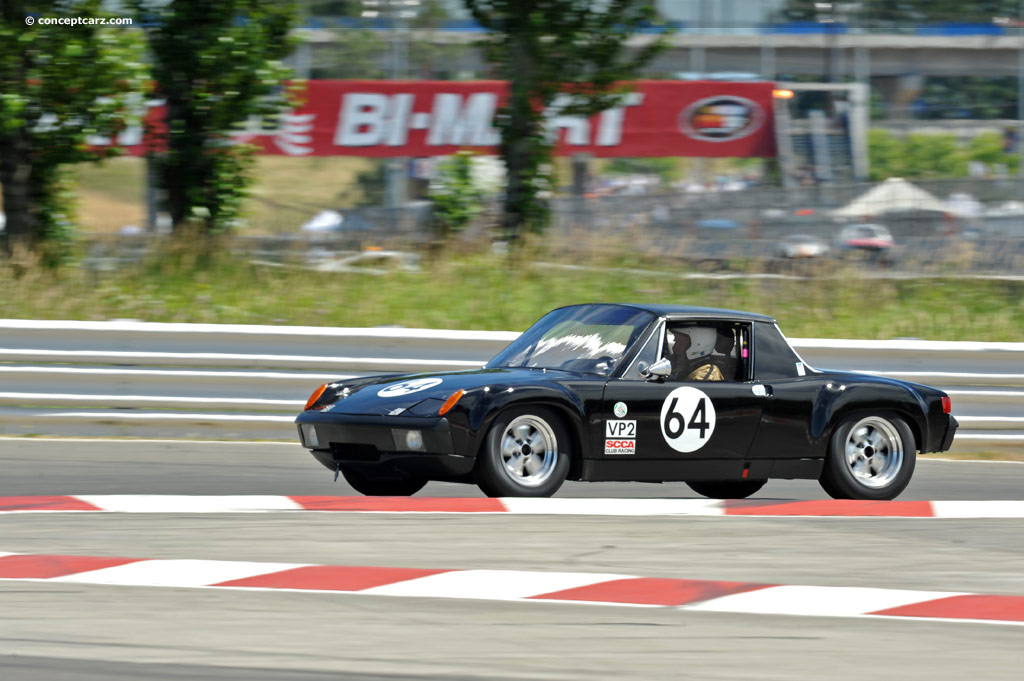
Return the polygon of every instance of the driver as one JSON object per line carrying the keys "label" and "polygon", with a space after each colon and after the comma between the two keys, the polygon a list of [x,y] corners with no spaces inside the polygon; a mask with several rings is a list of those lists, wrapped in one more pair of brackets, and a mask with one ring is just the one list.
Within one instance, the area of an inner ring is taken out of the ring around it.
{"label": "driver", "polygon": [[711,361],[711,355],[714,351],[718,336],[715,328],[705,327],[689,327],[689,328],[673,330],[667,338],[673,370],[669,377],[670,381],[721,381],[726,380],[720,368]]}

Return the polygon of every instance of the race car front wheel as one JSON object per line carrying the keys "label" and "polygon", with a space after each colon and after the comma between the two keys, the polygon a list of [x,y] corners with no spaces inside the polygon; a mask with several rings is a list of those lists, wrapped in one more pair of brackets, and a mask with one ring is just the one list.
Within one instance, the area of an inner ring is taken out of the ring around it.
{"label": "race car front wheel", "polygon": [[569,470],[571,438],[561,419],[549,409],[541,407],[521,407],[509,410],[499,415],[488,432],[486,440],[476,462],[475,475],[477,483],[484,493],[492,497],[547,497],[555,493],[565,480]]}
{"label": "race car front wheel", "polygon": [[901,493],[909,483],[915,467],[916,451],[914,436],[907,424],[897,416],[885,414],[859,415],[846,417],[833,433],[820,482],[824,490],[832,497],[846,499],[891,500]]}
{"label": "race car front wheel", "polygon": [[352,468],[343,466],[340,471],[348,484],[361,494],[368,496],[410,496],[421,490],[426,484],[426,480],[415,478],[379,477]]}
{"label": "race car front wheel", "polygon": [[755,493],[765,485],[768,480],[732,480],[728,481],[690,481],[686,483],[692,490],[706,497],[714,499],[743,499]]}

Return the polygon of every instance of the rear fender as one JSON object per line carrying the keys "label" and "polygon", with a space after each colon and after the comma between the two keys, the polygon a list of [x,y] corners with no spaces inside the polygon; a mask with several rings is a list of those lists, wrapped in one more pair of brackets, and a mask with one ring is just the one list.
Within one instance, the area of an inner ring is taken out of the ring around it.
{"label": "rear fender", "polygon": [[[816,401],[812,419],[812,435],[820,446],[826,446],[841,422],[849,416],[876,414],[882,413],[897,416],[906,422],[915,438],[915,449],[920,449],[925,441],[924,436],[928,430],[925,418],[926,405],[919,395],[911,389],[899,386],[890,386],[880,395],[877,386],[846,385],[844,389],[839,389],[837,381],[832,388],[823,386]],[[871,400],[865,399],[863,392],[868,388],[871,392]]]}

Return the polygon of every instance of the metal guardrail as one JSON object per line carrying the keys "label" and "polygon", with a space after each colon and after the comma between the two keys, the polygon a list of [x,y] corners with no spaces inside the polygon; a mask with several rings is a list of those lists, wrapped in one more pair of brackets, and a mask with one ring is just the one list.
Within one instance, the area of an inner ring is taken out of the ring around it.
{"label": "metal guardrail", "polygon": [[[104,322],[0,320],[0,434],[27,434],[274,439],[293,439],[292,421],[312,390],[325,380],[378,372],[406,372],[451,370],[479,366],[519,335],[515,333],[389,328],[343,328],[147,323],[127,321]],[[941,342],[920,340],[867,341],[863,340],[790,339],[810,366],[870,372],[942,387],[950,393],[961,428],[953,447],[962,451],[1024,446],[1024,343]]]}

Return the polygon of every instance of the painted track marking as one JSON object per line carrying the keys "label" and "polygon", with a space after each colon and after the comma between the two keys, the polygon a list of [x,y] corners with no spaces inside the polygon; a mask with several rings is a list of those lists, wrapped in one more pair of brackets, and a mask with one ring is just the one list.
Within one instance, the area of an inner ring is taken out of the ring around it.
{"label": "painted track marking", "polygon": [[611,606],[674,607],[689,611],[824,617],[872,617],[1024,625],[1024,596],[854,587],[783,585],[670,578],[655,578],[613,574],[472,569],[461,570],[319,565],[240,561],[162,559],[34,554],[0,554],[0,581],[57,582],[91,585],[331,592],[376,596],[467,599],[495,601],[582,603]]}
{"label": "painted track marking", "polygon": [[976,519],[1024,518],[1024,500],[944,501],[894,501],[822,500],[808,501],[677,499],[624,498],[606,499],[578,498],[372,497],[256,495],[202,496],[198,495],[63,495],[59,496],[20,496],[0,497],[0,513],[68,512],[163,513],[264,513],[305,511],[359,513],[419,514],[428,513],[469,513],[594,516],[709,516],[858,518]]}

